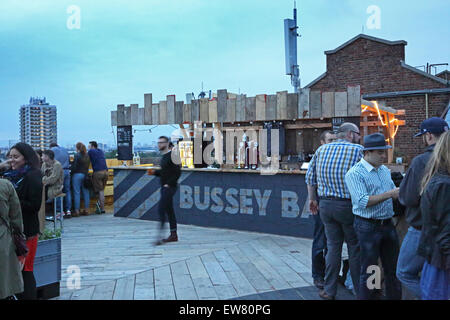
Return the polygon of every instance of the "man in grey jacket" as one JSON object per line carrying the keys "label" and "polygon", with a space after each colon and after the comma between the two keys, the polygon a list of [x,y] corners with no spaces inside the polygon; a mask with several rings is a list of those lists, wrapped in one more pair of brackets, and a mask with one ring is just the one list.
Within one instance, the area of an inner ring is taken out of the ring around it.
{"label": "man in grey jacket", "polygon": [[[55,143],[51,143],[50,146],[51,150],[55,153],[55,159],[61,164],[64,171],[63,193],[65,193],[64,204],[64,218],[71,218],[72,197],[71,194],[71,186],[70,163],[70,157],[68,152],[65,148],[61,147]],[[57,201],[57,209],[59,213],[60,211],[59,206],[61,205]]]}
{"label": "man in grey jacket", "polygon": [[420,208],[420,184],[423,177],[424,171],[434,149],[434,147],[441,134],[448,130],[448,125],[445,120],[435,117],[423,121],[420,127],[420,132],[414,136],[422,136],[427,147],[424,153],[419,155],[413,159],[409,168],[400,186],[399,195],[399,202],[406,207],[406,220],[410,226],[401,246],[397,266],[397,277],[402,283],[407,288],[419,299],[421,295],[419,272],[420,274],[425,260],[417,254],[417,250],[421,234],[422,222],[422,218]]}

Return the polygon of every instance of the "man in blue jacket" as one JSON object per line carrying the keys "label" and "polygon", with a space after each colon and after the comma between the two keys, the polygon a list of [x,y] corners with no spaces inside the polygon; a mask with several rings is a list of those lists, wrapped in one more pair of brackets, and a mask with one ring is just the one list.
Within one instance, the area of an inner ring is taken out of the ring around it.
{"label": "man in blue jacket", "polygon": [[423,178],[424,170],[433,151],[435,145],[441,134],[448,130],[448,125],[446,121],[440,118],[434,117],[421,122],[420,132],[415,135],[417,137],[422,136],[423,140],[427,147],[424,153],[419,155],[413,159],[409,168],[400,186],[399,195],[399,202],[406,207],[406,220],[409,225],[408,231],[403,241],[400,251],[397,266],[397,277],[408,290],[418,298],[421,296],[420,281],[419,275],[425,262],[424,258],[418,255],[417,252],[422,226],[422,217],[420,207],[420,184]]}

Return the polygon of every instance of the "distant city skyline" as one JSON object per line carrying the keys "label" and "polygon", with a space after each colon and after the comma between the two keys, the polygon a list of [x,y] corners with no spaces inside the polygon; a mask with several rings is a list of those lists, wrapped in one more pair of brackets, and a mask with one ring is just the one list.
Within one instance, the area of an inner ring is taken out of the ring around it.
{"label": "distant city skyline", "polygon": [[[58,142],[62,145],[74,144],[79,141],[86,144],[91,140],[115,146],[115,138],[110,121],[110,113],[119,104],[144,104],[144,93],[152,93],[154,102],[165,100],[166,95],[175,94],[178,100],[185,99],[187,93],[194,92],[197,96],[203,85],[205,91],[223,89],[252,96],[263,93],[270,94],[285,90],[292,92],[289,76],[285,76],[285,61],[283,19],[292,17],[293,1],[289,0],[201,0],[143,1],[31,0],[1,0],[0,8],[0,107],[4,112],[0,129],[0,141],[19,140],[19,107],[32,96],[44,96],[58,107]],[[417,67],[432,63],[449,62],[450,36],[449,18],[450,2],[445,0],[413,1],[363,0],[328,0],[308,1],[297,1],[299,28],[298,50],[301,84],[305,86],[326,71],[326,58],[323,51],[334,49],[362,32],[369,35],[389,40],[406,40],[406,63]],[[133,140],[137,143],[150,143],[162,135],[169,135],[174,129],[169,126],[159,126],[151,131],[137,131]],[[73,5],[79,10],[78,14],[67,10]],[[380,15],[374,18],[373,10],[374,4]],[[151,129],[150,125],[139,130]]]}

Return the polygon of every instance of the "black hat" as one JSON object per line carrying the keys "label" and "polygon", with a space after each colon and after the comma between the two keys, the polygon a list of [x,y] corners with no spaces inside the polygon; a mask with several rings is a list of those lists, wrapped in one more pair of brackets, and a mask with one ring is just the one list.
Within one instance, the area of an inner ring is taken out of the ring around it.
{"label": "black hat", "polygon": [[374,150],[381,150],[390,149],[393,147],[391,146],[386,144],[386,141],[384,135],[380,133],[375,133],[364,137],[364,147],[363,151]]}
{"label": "black hat", "polygon": [[443,119],[437,117],[433,117],[423,121],[420,127],[420,132],[415,135],[415,137],[421,136],[427,132],[434,134],[441,134],[449,130],[449,126],[447,122]]}

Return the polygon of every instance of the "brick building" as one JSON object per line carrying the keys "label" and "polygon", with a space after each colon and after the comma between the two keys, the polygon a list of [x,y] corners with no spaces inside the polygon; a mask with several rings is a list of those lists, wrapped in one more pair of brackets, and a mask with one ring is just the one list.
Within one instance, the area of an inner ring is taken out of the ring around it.
{"label": "brick building", "polygon": [[305,87],[312,90],[329,91],[345,91],[347,86],[360,85],[364,99],[371,100],[384,101],[388,107],[406,110],[405,116],[400,118],[406,120],[406,125],[400,128],[396,137],[396,156],[405,156],[408,163],[416,155],[422,152],[423,148],[422,140],[413,137],[424,119],[434,116],[441,116],[450,101],[450,79],[446,78],[448,71],[441,73],[439,77],[424,72],[405,63],[405,51],[406,41],[390,41],[360,34],[334,50],[326,51],[327,66],[326,72]]}

